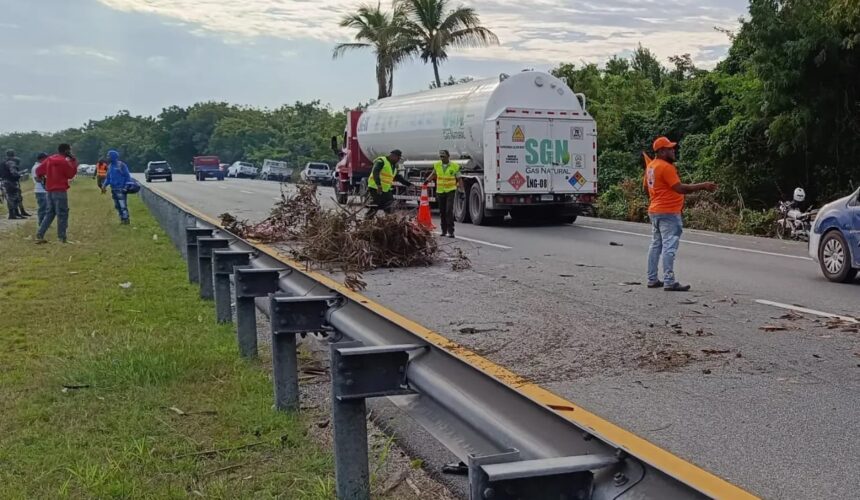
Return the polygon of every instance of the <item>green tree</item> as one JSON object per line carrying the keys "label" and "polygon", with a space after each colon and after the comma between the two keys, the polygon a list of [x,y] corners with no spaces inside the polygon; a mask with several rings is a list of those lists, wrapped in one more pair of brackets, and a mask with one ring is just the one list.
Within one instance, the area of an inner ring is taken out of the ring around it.
{"label": "green tree", "polygon": [[[450,86],[470,82],[474,80],[472,77],[468,77],[456,78],[452,75],[450,75],[447,80],[443,81],[441,87]],[[440,88],[435,81],[430,83],[429,88],[430,89]]]}
{"label": "green tree", "polygon": [[405,17],[404,12],[396,6],[392,12],[386,12],[378,5],[361,5],[355,13],[347,14],[341,19],[340,26],[357,30],[354,38],[355,42],[338,44],[333,51],[333,58],[342,57],[347,51],[372,49],[376,56],[376,75],[379,99],[390,96],[393,91],[393,76],[396,66],[407,58],[411,49],[410,43],[404,35]]}
{"label": "green tree", "polygon": [[461,6],[452,8],[449,0],[396,0],[396,9],[402,9],[407,19],[404,27],[404,31],[418,56],[427,64],[428,60],[433,65],[436,87],[442,87],[442,82],[439,73],[439,64],[448,59],[448,49],[455,48],[484,47],[499,44],[497,36],[490,30],[480,25],[480,19],[474,9]]}

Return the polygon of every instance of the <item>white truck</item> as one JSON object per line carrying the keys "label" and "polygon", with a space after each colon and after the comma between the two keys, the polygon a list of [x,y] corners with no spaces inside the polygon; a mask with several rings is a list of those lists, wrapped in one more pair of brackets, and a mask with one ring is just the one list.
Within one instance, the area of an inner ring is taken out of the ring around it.
{"label": "white truck", "polygon": [[252,163],[240,161],[237,161],[228,167],[226,176],[229,177],[240,178],[244,177],[249,178],[256,178],[258,174],[258,170]]}
{"label": "white truck", "polygon": [[262,165],[259,178],[263,180],[275,180],[283,182],[291,181],[292,169],[288,166],[287,162],[268,159],[265,159]]}
{"label": "white truck", "polygon": [[[373,159],[399,148],[404,156],[401,166],[408,177],[424,178],[444,148],[463,169],[464,189],[455,201],[455,216],[458,221],[482,225],[496,222],[508,214],[514,218],[572,223],[578,215],[591,209],[597,194],[596,123],[585,109],[585,96],[575,93],[562,81],[546,73],[527,71],[377,101],[363,111],[349,111],[342,148],[333,137],[333,145],[342,158],[334,173],[338,201],[345,202],[350,194],[359,194],[366,183]],[[415,192],[398,190],[396,198],[413,199]]]}

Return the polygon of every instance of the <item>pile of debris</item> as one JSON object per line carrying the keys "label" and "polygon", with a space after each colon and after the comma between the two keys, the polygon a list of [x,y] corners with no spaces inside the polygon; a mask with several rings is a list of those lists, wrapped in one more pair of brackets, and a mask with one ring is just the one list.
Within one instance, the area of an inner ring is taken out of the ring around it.
{"label": "pile of debris", "polygon": [[293,258],[313,267],[347,274],[345,284],[353,289],[364,289],[364,284],[360,278],[362,272],[383,267],[392,268],[433,265],[440,249],[431,230],[414,222],[411,218],[397,214],[379,214],[369,219],[363,218],[361,208],[349,209],[341,207],[329,209],[321,207],[315,184],[298,185],[296,194],[287,194],[282,190],[281,197],[267,218],[257,223],[237,219],[228,213],[219,216],[224,228],[240,237],[264,243],[283,243],[289,246]]}

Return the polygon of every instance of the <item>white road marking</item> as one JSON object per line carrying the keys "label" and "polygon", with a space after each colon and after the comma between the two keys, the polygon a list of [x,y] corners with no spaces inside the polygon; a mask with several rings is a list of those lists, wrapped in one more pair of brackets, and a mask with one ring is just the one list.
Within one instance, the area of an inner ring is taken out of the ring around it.
{"label": "white road marking", "polygon": [[244,190],[240,190],[241,193],[248,194],[255,194],[252,192]]}
{"label": "white road marking", "polygon": [[[688,244],[744,252],[801,260],[812,261],[811,257],[793,255],[745,248],[686,240],[682,240],[684,245]],[[588,229],[617,233],[636,236],[650,238],[650,235],[627,231],[584,225],[577,225],[574,227],[580,227]]]}
{"label": "white road marking", "polygon": [[[488,242],[481,240],[460,236],[455,236],[455,239],[457,239],[470,242],[489,246],[502,249],[510,250],[512,247],[494,243]],[[438,235],[441,235],[441,232],[434,232]]]}
{"label": "white road marking", "polygon": [[760,299],[756,299],[755,302],[763,305],[767,305],[780,308],[813,315],[830,318],[836,318],[846,322],[857,324],[860,320],[851,317],[834,314],[798,306]]}

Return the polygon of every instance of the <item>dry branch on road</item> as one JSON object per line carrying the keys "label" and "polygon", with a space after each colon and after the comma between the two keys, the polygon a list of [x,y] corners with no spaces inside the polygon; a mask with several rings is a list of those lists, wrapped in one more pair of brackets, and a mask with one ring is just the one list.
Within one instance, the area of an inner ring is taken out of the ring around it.
{"label": "dry branch on road", "polygon": [[432,265],[438,256],[439,248],[433,233],[410,218],[397,214],[381,214],[369,219],[361,217],[361,209],[348,209],[340,207],[329,209],[321,207],[316,194],[316,185],[299,185],[296,194],[281,193],[281,200],[277,202],[266,219],[256,223],[239,220],[227,212],[220,216],[224,228],[241,237],[267,243],[284,243],[289,246],[294,258],[315,267],[346,273],[345,284],[353,289],[364,289],[361,272],[379,268],[395,268]]}

